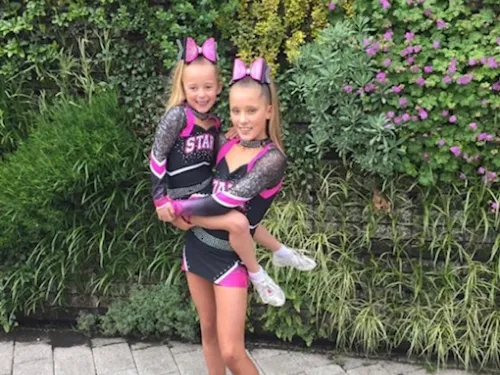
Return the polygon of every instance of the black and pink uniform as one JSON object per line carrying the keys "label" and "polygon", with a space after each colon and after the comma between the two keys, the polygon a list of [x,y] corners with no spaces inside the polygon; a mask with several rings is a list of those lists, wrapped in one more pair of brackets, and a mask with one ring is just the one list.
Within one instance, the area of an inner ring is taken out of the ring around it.
{"label": "black and pink uniform", "polygon": [[[224,214],[233,209],[240,209],[248,219],[252,235],[276,196],[280,190],[286,166],[286,159],[282,152],[271,142],[267,143],[257,155],[247,164],[241,166],[234,171],[230,171],[226,159],[226,154],[239,140],[234,138],[222,145],[217,155],[215,175],[213,181],[213,190],[212,195],[198,199],[173,201],[174,207],[178,215],[189,216],[212,216]],[[231,247],[228,238],[228,232],[221,230],[211,230],[195,227],[186,234],[182,265],[184,270],[191,272],[221,286],[244,287],[248,286],[248,274],[240,259]]]}
{"label": "black and pink uniform", "polygon": [[175,106],[165,113],[162,117],[157,128],[150,158],[150,164],[153,200],[156,208],[162,207],[171,199],[187,198],[195,193],[210,194],[211,190],[216,148],[215,143],[218,137],[220,121],[214,117],[215,125],[207,130],[196,124],[196,118],[192,110],[187,106]]}

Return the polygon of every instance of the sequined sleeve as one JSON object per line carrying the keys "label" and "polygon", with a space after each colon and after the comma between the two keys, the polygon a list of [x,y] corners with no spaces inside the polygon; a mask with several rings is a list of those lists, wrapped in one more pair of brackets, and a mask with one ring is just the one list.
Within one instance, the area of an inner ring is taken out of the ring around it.
{"label": "sequined sleeve", "polygon": [[224,132],[221,131],[220,130],[216,139],[215,149],[216,155],[217,155],[219,151],[222,147],[225,144],[229,141],[225,136]]}
{"label": "sequined sleeve", "polygon": [[186,122],[184,107],[180,106],[176,106],[167,111],[161,118],[157,127],[150,157],[150,165],[152,188],[152,195],[154,203],[157,208],[164,206],[168,200],[166,193],[166,182],[167,176],[166,172],[167,162],[167,157]]}
{"label": "sequined sleeve", "polygon": [[212,216],[224,214],[231,209],[242,205],[258,195],[264,193],[270,196],[278,192],[283,178],[286,167],[286,158],[277,148],[271,148],[260,158],[255,163],[251,171],[240,180],[234,184],[232,188],[225,192],[218,192],[210,196],[198,199],[188,200],[178,200],[173,202],[174,209],[177,215],[188,216]]}

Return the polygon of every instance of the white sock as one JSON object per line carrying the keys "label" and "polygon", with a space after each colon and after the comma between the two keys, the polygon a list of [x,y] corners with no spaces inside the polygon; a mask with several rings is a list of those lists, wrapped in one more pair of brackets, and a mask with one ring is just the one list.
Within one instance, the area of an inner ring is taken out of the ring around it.
{"label": "white sock", "polygon": [[281,247],[275,252],[273,253],[277,256],[285,259],[291,257],[293,254],[292,250],[287,247],[286,245],[282,244],[281,243]]}
{"label": "white sock", "polygon": [[260,267],[258,271],[254,273],[249,271],[248,272],[250,280],[255,283],[259,283],[263,281],[264,281],[266,273],[262,267]]}

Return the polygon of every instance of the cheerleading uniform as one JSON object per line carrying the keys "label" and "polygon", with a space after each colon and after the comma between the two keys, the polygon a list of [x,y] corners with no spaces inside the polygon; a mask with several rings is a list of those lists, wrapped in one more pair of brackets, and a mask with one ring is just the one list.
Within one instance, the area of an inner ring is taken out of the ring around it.
{"label": "cheerleading uniform", "polygon": [[[286,165],[286,158],[278,148],[269,141],[250,162],[239,167],[233,171],[229,170],[226,155],[232,147],[238,143],[239,139],[233,139],[222,145],[217,154],[215,175],[213,181],[213,190],[212,195],[196,199],[172,201],[173,207],[177,215],[186,216],[212,216],[225,214],[232,209],[240,209],[248,219],[252,235],[276,196],[280,190]],[[200,276],[218,285],[236,287],[246,287],[248,283],[248,274],[240,259],[230,245],[228,232],[221,230],[211,230],[195,227],[186,234],[183,255],[183,269]]]}
{"label": "cheerleading uniform", "polygon": [[157,128],[151,154],[150,161],[153,200],[156,208],[161,208],[171,199],[186,198],[195,193],[210,194],[212,186],[213,168],[215,157],[216,143],[220,125],[219,119],[214,117],[215,126],[206,129],[196,124],[196,117],[192,109],[188,105],[173,107],[163,115]]}

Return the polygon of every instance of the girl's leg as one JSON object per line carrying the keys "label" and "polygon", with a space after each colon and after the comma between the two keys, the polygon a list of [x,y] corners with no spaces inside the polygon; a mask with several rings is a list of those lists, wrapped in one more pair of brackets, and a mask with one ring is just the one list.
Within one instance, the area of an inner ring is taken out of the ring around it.
{"label": "girl's leg", "polygon": [[215,285],[215,293],[217,316],[217,328],[219,344],[223,359],[226,365],[234,375],[258,375],[258,370],[246,353],[244,340],[247,303],[247,288],[225,287]]}
{"label": "girl's leg", "polygon": [[215,301],[214,285],[208,281],[192,273],[186,271],[187,280],[190,292],[199,316],[200,321],[202,344],[205,360],[208,370],[209,375],[226,375],[224,362],[220,351],[217,333],[216,300]]}
{"label": "girl's leg", "polygon": [[245,215],[235,210],[233,210],[224,215],[209,217],[199,217],[197,216],[189,218],[192,224],[208,229],[224,230],[229,233],[229,241],[232,247],[248,270],[250,279],[254,287],[264,303],[269,304],[276,307],[281,306],[285,303],[285,296],[283,291],[271,278],[257,262],[255,251],[254,242],[250,233],[249,224],[248,220]]}
{"label": "girl's leg", "polygon": [[311,258],[294,249],[289,248],[285,245],[279,242],[272,234],[268,232],[266,228],[259,224],[255,231],[254,238],[255,242],[263,247],[272,251],[273,253],[273,264],[278,267],[290,266],[302,271],[308,271],[314,269],[316,266],[316,262]]}

